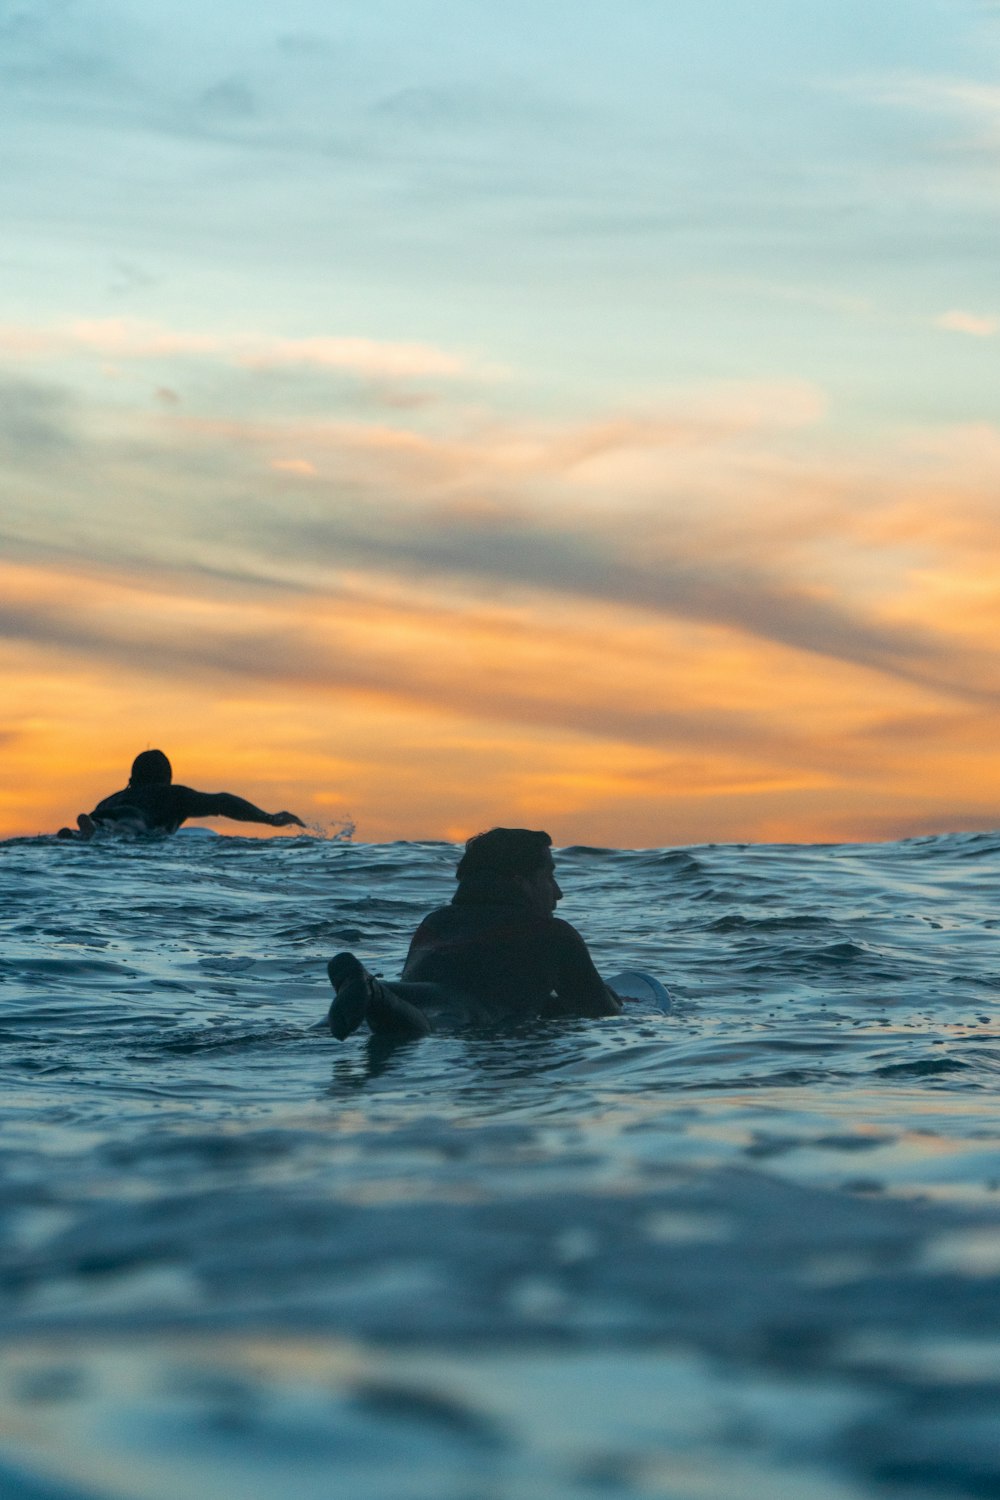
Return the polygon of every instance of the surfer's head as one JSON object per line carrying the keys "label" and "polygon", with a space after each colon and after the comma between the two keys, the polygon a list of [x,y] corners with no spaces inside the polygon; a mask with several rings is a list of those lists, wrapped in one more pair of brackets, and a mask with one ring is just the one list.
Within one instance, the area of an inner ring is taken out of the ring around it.
{"label": "surfer's head", "polygon": [[159,749],[143,751],[135,758],[131,770],[129,785],[134,786],[157,784],[169,784],[172,779],[172,768],[167,756]]}
{"label": "surfer's head", "polygon": [[456,871],[456,878],[461,882],[479,878],[504,878],[514,881],[529,898],[532,905],[548,916],[563,895],[555,879],[550,835],[543,831],[520,829],[495,828],[469,838]]}

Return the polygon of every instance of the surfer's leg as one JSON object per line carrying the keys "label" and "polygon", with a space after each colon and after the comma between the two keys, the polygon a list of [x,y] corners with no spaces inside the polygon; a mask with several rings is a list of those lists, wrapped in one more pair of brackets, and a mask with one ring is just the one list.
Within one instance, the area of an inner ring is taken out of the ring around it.
{"label": "surfer's leg", "polygon": [[415,1038],[428,1035],[433,1029],[429,1018],[421,1008],[403,995],[400,991],[420,991],[434,987],[414,984],[387,985],[368,975],[368,1001],[365,1013],[371,1031],[378,1035]]}
{"label": "surfer's leg", "polygon": [[407,981],[385,983],[368,972],[354,954],[346,952],[337,955],[328,962],[328,976],[337,993],[328,1013],[329,1029],[339,1039],[345,1039],[366,1019],[373,1033],[401,1037],[422,1037],[435,1029],[427,1012],[452,1011],[456,997],[437,984]]}
{"label": "surfer's leg", "polygon": [[[366,1020],[374,1033],[416,1037],[428,1034],[433,1028],[423,1011],[369,973],[353,953],[346,952],[337,955],[328,962],[327,972],[336,994],[328,1013],[328,1024],[333,1035],[342,1040],[351,1034]],[[404,988],[419,990],[435,988],[431,986],[410,985]]]}

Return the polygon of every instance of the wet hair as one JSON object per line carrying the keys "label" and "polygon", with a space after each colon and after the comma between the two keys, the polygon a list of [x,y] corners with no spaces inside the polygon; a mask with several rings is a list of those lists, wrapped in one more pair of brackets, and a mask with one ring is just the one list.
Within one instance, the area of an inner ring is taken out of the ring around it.
{"label": "wet hair", "polygon": [[552,842],[548,832],[500,827],[475,835],[467,841],[464,854],[457,867],[456,877],[459,881],[483,873],[521,877],[529,877],[548,864]]}
{"label": "wet hair", "polygon": [[129,786],[153,784],[169,784],[172,779],[172,767],[167,757],[161,750],[153,749],[139,753],[132,765]]}

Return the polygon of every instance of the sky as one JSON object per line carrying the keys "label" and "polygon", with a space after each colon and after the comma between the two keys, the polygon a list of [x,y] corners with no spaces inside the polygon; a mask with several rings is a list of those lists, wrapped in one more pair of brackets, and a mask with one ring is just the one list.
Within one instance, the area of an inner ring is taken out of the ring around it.
{"label": "sky", "polygon": [[166,749],[179,782],[296,811],[318,832],[353,824],[359,839],[461,838],[496,823],[548,828],[557,843],[639,847],[719,841],[855,841],[994,827],[1000,822],[1000,370],[1000,5],[967,0],[516,0],[287,0],[152,7],[133,0],[0,0],[0,837],[51,831],[123,784],[137,750]]}

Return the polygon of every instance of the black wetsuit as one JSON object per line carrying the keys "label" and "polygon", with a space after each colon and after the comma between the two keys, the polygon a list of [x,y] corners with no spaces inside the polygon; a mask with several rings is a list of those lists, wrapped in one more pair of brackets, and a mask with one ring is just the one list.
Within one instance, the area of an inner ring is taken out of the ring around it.
{"label": "black wetsuit", "polygon": [[145,831],[171,833],[176,831],[186,819],[223,816],[244,821],[266,820],[267,815],[243,799],[228,793],[207,793],[171,783],[148,783],[125,788],[102,800],[90,815],[96,823],[126,822],[141,825]]}
{"label": "black wetsuit", "polygon": [[456,1018],[495,1020],[544,1015],[573,1014],[601,1016],[619,1013],[622,1005],[601,978],[579,933],[566,921],[539,912],[517,880],[481,875],[462,881],[451,903],[430,913],[421,923],[411,942],[401,981],[387,986],[437,1019],[439,1012],[455,1010]]}

